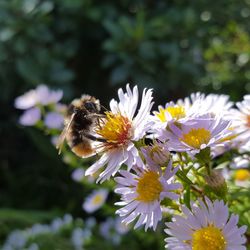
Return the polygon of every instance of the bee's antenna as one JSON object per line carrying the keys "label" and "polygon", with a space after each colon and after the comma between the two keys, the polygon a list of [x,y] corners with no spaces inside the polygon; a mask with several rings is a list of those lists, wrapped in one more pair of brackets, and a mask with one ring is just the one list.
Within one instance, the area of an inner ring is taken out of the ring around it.
{"label": "bee's antenna", "polygon": [[106,111],[108,111],[108,109],[104,106],[100,104],[101,108],[105,110]]}

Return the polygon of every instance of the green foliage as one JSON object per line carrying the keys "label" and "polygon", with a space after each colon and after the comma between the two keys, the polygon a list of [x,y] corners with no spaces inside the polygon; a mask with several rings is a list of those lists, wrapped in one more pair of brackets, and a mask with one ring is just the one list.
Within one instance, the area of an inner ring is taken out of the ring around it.
{"label": "green foliage", "polygon": [[31,226],[36,223],[42,223],[49,222],[54,216],[55,218],[55,213],[53,212],[30,211],[23,211],[11,209],[1,209],[0,212],[0,242],[2,243],[3,241],[7,236],[10,232],[16,229],[24,229]]}
{"label": "green foliage", "polygon": [[31,241],[36,243],[39,247],[39,249],[44,250],[51,250],[55,249],[66,250],[73,250],[75,249],[72,244],[68,239],[61,235],[60,235],[43,234],[33,238]]}

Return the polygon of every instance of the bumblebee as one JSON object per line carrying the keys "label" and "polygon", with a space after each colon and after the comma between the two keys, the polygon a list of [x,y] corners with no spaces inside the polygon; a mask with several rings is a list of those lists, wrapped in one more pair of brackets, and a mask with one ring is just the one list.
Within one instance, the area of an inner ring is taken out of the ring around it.
{"label": "bumblebee", "polygon": [[92,145],[94,141],[99,141],[103,142],[105,140],[94,136],[92,132],[94,128],[98,123],[99,119],[103,116],[100,114],[101,108],[99,100],[92,96],[86,95],[82,95],[80,99],[76,99],[72,101],[67,110],[64,122],[65,126],[59,138],[57,146],[60,154],[63,143],[65,139],[73,152],[78,156],[84,158],[90,157],[96,153]]}

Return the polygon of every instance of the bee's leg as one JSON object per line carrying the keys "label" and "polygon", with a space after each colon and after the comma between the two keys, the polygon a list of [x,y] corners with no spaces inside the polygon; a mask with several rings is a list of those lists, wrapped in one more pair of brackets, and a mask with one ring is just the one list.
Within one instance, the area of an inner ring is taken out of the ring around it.
{"label": "bee's leg", "polygon": [[86,117],[88,117],[93,118],[91,117],[96,118],[104,118],[107,116],[103,114],[89,113],[91,114],[87,114]]}
{"label": "bee's leg", "polygon": [[81,133],[83,137],[87,138],[93,141],[104,142],[106,142],[106,139],[100,138],[87,133],[81,132],[83,133]]}

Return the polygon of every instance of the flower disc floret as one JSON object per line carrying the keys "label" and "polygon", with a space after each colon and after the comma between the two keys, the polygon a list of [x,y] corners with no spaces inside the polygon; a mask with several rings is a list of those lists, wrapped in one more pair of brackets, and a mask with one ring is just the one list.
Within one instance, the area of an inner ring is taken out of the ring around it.
{"label": "flower disc floret", "polygon": [[187,133],[182,135],[182,137],[183,138],[179,139],[188,145],[194,148],[198,149],[204,144],[208,144],[211,138],[211,134],[209,130],[202,128],[198,128],[196,129],[192,129]]}
{"label": "flower disc floret", "polygon": [[161,191],[162,193],[163,187],[159,179],[160,177],[158,173],[153,171],[146,171],[141,177],[137,179],[138,181],[137,189],[136,190],[138,194],[138,196],[136,199],[136,200],[144,202],[151,202],[155,200],[159,200],[160,196]]}
{"label": "flower disc floret", "polygon": [[250,171],[247,169],[239,169],[235,171],[235,180],[240,181],[248,181],[246,180],[250,179]]}
{"label": "flower disc floret", "polygon": [[104,123],[98,127],[96,133],[106,140],[109,145],[111,146],[126,145],[133,135],[132,123],[131,122],[127,117],[121,115],[120,113],[114,114],[111,112],[106,112],[106,117]]}
{"label": "flower disc floret", "polygon": [[192,250],[225,250],[226,248],[226,241],[224,236],[221,230],[213,225],[209,225],[209,226],[195,231],[192,236]]}
{"label": "flower disc floret", "polygon": [[184,118],[186,115],[185,108],[182,106],[177,105],[175,106],[169,106],[166,108],[165,109],[161,108],[160,107],[159,112],[156,113],[156,115],[160,120],[161,122],[165,122],[167,121],[165,113],[168,112],[171,116],[173,118],[177,119],[177,120],[181,118]]}

